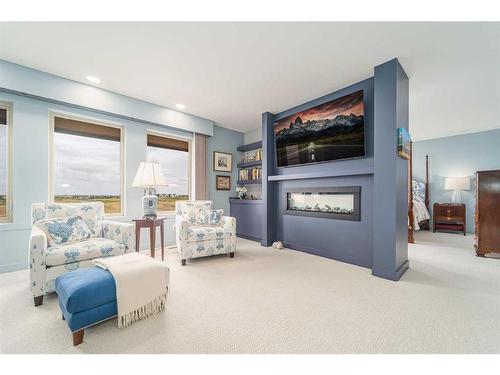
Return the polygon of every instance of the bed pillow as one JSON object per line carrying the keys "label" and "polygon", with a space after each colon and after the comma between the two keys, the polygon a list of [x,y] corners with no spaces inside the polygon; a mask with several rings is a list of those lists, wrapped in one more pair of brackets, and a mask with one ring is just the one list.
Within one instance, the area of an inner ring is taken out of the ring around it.
{"label": "bed pillow", "polygon": [[419,200],[423,202],[425,201],[425,184],[422,182],[417,181],[413,180],[412,183],[413,194],[414,198]]}
{"label": "bed pillow", "polygon": [[42,230],[46,234],[49,246],[51,246],[68,243],[76,242],[88,239],[92,236],[92,234],[89,228],[81,216],[71,216],[73,217],[61,218],[57,218],[49,219],[37,222],[36,226]]}
{"label": "bed pillow", "polygon": [[223,210],[221,209],[217,209],[219,210],[207,210],[200,214],[198,218],[197,223],[198,225],[211,226],[219,226],[221,222],[221,219],[223,215]]}

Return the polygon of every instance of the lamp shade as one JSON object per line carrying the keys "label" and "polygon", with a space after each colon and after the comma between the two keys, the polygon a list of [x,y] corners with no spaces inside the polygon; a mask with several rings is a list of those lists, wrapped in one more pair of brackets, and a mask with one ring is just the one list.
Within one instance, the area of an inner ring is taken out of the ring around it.
{"label": "lamp shade", "polygon": [[133,184],[134,187],[144,187],[148,188],[162,186],[168,186],[162,170],[161,165],[157,162],[141,162],[134,179]]}
{"label": "lamp shade", "polygon": [[447,177],[445,180],[445,190],[470,190],[470,178],[468,177]]}

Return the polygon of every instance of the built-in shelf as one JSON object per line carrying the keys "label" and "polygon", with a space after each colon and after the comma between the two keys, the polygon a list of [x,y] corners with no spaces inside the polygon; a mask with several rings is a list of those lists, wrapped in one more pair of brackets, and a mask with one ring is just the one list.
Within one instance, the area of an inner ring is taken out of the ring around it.
{"label": "built-in shelf", "polygon": [[268,176],[268,181],[280,181],[289,180],[308,179],[321,178],[336,177],[345,176],[366,175],[370,175],[374,173],[373,167],[367,167],[363,168],[349,169],[340,170],[322,171],[307,173],[288,174],[282,175],[278,175]]}
{"label": "built-in shelf", "polygon": [[262,141],[258,141],[250,144],[244,145],[237,147],[237,151],[244,152],[245,152],[257,149],[262,148]]}
{"label": "built-in shelf", "polygon": [[238,180],[237,183],[239,185],[258,184],[261,184],[262,182],[262,180],[260,179],[258,180]]}
{"label": "built-in shelf", "polygon": [[230,197],[229,199],[232,205],[233,204],[261,204],[263,200],[259,199],[240,199],[236,197]]}
{"label": "built-in shelf", "polygon": [[261,166],[262,164],[262,160],[258,160],[254,161],[241,163],[238,163],[237,166],[240,169],[244,169],[257,166]]}

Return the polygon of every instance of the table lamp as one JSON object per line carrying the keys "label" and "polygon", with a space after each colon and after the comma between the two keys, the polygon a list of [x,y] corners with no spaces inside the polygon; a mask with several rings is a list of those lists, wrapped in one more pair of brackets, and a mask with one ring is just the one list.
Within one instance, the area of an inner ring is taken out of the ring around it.
{"label": "table lamp", "polygon": [[461,190],[470,190],[470,177],[447,177],[445,180],[445,190],[453,190],[451,199],[452,203],[461,203]]}
{"label": "table lamp", "polygon": [[158,162],[141,162],[134,179],[133,184],[134,187],[143,187],[145,195],[142,197],[142,201],[144,212],[144,218],[155,218],[156,216],[158,202],[158,198],[155,194],[156,187],[161,186],[167,186],[166,180],[163,173],[161,166]]}

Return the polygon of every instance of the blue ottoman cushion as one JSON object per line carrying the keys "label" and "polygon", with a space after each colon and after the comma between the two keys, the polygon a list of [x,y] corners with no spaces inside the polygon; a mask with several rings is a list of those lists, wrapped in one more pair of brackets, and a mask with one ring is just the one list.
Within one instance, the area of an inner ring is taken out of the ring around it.
{"label": "blue ottoman cushion", "polygon": [[115,280],[109,272],[98,267],[90,267],[63,274],[56,279],[55,288],[59,298],[59,304],[63,315],[66,320],[68,325],[72,332],[77,331],[117,315],[116,290]]}
{"label": "blue ottoman cushion", "polygon": [[66,273],[58,277],[55,282],[55,289],[59,298],[60,303],[64,306],[66,311],[70,313],[75,313],[108,303],[116,300],[116,287],[114,279],[110,272],[98,267],[90,267]]}

